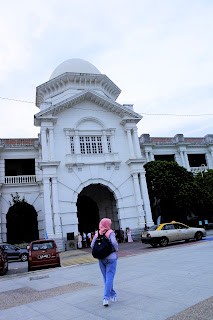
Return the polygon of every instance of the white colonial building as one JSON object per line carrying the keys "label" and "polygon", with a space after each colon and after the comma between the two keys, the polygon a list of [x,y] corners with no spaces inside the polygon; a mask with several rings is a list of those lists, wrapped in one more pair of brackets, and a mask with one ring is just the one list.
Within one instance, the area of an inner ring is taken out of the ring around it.
{"label": "white colonial building", "polygon": [[8,240],[7,234],[10,227],[7,217],[8,211],[11,205],[12,197],[17,192],[21,199],[24,197],[28,204],[34,207],[37,213],[38,231],[40,238],[48,237],[55,239],[61,247],[70,234],[77,235],[78,231],[85,232],[94,231],[98,226],[99,220],[104,217],[108,217],[112,219],[114,229],[130,227],[134,236],[138,235],[145,224],[149,226],[153,224],[145,176],[144,164],[148,161],[157,160],[174,160],[188,169],[195,171],[213,168],[213,135],[208,135],[203,138],[185,138],[181,135],[177,135],[173,138],[152,138],[145,134],[138,138],[137,129],[137,124],[142,118],[139,114],[135,113],[132,105],[121,105],[115,102],[121,91],[109,78],[88,62],[80,59],[71,59],[63,63],[56,68],[47,82],[37,87],[36,94],[36,105],[40,110],[34,117],[35,126],[40,126],[39,139],[0,139],[0,242]]}

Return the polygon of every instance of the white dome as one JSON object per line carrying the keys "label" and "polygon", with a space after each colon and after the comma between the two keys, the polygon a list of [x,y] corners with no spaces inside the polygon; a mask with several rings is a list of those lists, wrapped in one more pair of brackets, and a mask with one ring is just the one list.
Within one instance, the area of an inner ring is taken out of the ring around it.
{"label": "white dome", "polygon": [[50,78],[50,80],[54,78],[67,72],[80,73],[98,74],[102,74],[100,72],[95,66],[88,62],[82,59],[69,59],[60,64],[53,72]]}

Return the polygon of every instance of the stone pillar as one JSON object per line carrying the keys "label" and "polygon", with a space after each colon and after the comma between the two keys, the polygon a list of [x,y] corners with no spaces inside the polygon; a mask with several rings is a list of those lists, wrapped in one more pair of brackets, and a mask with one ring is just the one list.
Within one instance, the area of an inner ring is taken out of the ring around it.
{"label": "stone pillar", "polygon": [[53,214],[54,220],[55,234],[61,237],[62,236],[61,231],[60,214],[59,208],[58,193],[58,189],[57,180],[54,176],[54,178],[52,178],[52,191],[53,209]]}
{"label": "stone pillar", "polygon": [[45,219],[46,227],[46,232],[49,238],[51,238],[54,236],[53,223],[52,211],[51,207],[50,190],[50,183],[49,178],[45,177],[43,179],[43,184],[44,202]]}
{"label": "stone pillar", "polygon": [[187,151],[182,152],[184,153],[184,157],[187,170],[190,171],[191,171],[191,170],[188,159],[187,152]]}
{"label": "stone pillar", "polygon": [[141,197],[140,188],[138,177],[138,173],[134,173],[132,174],[134,187],[136,200],[138,215],[138,221],[139,227],[144,227],[145,223],[144,216],[144,211],[142,206],[143,202]]}
{"label": "stone pillar", "polygon": [[108,153],[108,148],[107,144],[106,131],[103,131],[102,141],[103,151],[104,154]]}
{"label": "stone pillar", "polygon": [[70,136],[68,132],[66,132],[66,152],[67,154],[71,154],[71,149]]}
{"label": "stone pillar", "polygon": [[47,161],[48,159],[48,152],[47,143],[46,128],[41,128],[41,134],[42,150],[42,161]]}
{"label": "stone pillar", "polygon": [[1,184],[0,186],[0,243],[2,243],[3,242],[2,237],[2,207],[1,192]]}
{"label": "stone pillar", "polygon": [[80,150],[80,146],[79,135],[78,131],[75,131],[74,142],[74,146],[75,152],[76,154],[80,154],[81,153]]}
{"label": "stone pillar", "polygon": [[183,168],[184,167],[186,167],[186,165],[184,160],[183,151],[180,151],[181,160]]}
{"label": "stone pillar", "polygon": [[54,132],[53,128],[49,128],[49,133],[50,149],[50,160],[54,160],[55,158],[54,142]]}
{"label": "stone pillar", "polygon": [[213,150],[211,148],[210,152],[212,161],[213,163]]}
{"label": "stone pillar", "polygon": [[115,145],[115,130],[111,130],[111,137],[110,141],[111,145],[111,149],[112,153],[115,153],[116,150]]}
{"label": "stone pillar", "polygon": [[213,169],[213,164],[212,166],[213,162],[213,158],[212,160],[211,155],[209,152],[206,152],[205,157],[206,158],[206,162],[208,169]]}
{"label": "stone pillar", "polygon": [[127,129],[126,131],[127,131],[128,142],[130,153],[130,158],[133,159],[134,157],[133,143],[132,140],[131,129]]}
{"label": "stone pillar", "polygon": [[152,151],[150,151],[150,161],[155,161],[154,155]]}
{"label": "stone pillar", "polygon": [[141,153],[139,141],[137,130],[137,128],[134,128],[133,131],[133,136],[135,148],[136,156],[137,158],[141,158]]}
{"label": "stone pillar", "polygon": [[152,214],[151,210],[149,197],[146,180],[145,174],[145,170],[144,169],[141,173],[140,171],[140,186],[143,202],[144,204],[145,218],[147,225],[148,226],[152,226],[153,224]]}
{"label": "stone pillar", "polygon": [[150,161],[149,158],[149,153],[150,152],[146,151],[145,152],[146,161],[149,162]]}

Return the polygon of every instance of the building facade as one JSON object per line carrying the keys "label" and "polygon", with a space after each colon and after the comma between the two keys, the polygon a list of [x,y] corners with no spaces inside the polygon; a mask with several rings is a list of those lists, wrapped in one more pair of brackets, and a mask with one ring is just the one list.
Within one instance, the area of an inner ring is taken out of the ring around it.
{"label": "building facade", "polygon": [[79,59],[71,59],[58,66],[53,73],[48,81],[36,88],[36,105],[40,110],[34,117],[34,125],[40,127],[40,133],[38,138],[28,139],[0,139],[0,242],[8,241],[7,233],[10,227],[7,217],[11,205],[12,195],[18,194],[20,199],[24,198],[28,204],[34,207],[37,214],[38,230],[39,238],[49,237],[56,240],[61,249],[69,234],[77,235],[78,231],[91,232],[98,228],[98,223],[101,218],[108,217],[112,219],[112,227],[116,230],[131,227],[133,237],[139,235],[145,223],[150,227],[153,223],[146,182],[144,165],[147,161],[160,160],[174,160],[186,168],[195,172],[209,168],[213,168],[213,135],[208,135],[203,138],[185,138],[181,135],[177,135],[173,138],[151,138],[147,133],[138,138],[137,123],[143,118],[135,112],[132,105],[119,105],[116,100],[121,91],[110,79],[89,62]]}

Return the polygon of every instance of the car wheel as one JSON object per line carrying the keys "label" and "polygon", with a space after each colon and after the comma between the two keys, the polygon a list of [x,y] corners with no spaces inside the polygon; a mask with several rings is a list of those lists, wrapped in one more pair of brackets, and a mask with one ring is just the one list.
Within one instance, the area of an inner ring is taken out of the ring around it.
{"label": "car wheel", "polygon": [[28,260],[28,255],[24,253],[25,254],[22,254],[20,258],[21,258],[21,261],[24,262]]}
{"label": "car wheel", "polygon": [[167,246],[168,244],[168,239],[164,237],[160,239],[160,246],[163,247]]}
{"label": "car wheel", "polygon": [[153,242],[150,243],[152,247],[156,248],[157,247],[157,243],[153,241]]}
{"label": "car wheel", "polygon": [[202,236],[203,236],[201,232],[197,232],[195,235],[195,238],[197,241],[202,240]]}

